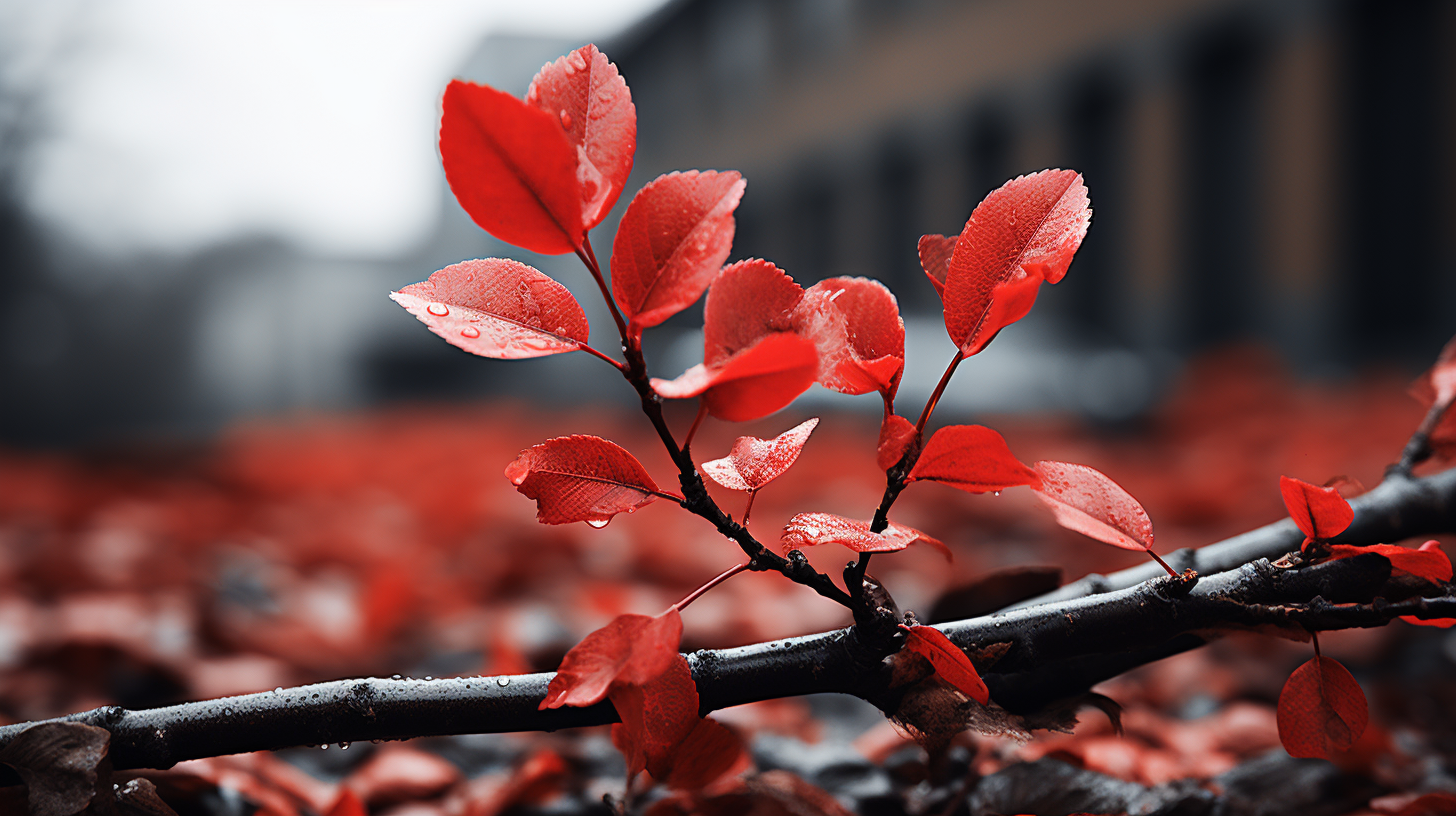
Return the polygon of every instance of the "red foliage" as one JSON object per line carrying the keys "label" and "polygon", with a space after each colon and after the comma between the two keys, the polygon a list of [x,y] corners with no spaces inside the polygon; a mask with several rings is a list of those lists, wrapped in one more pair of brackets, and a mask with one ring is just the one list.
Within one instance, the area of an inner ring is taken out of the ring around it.
{"label": "red foliage", "polygon": [[744,747],[732,732],[716,724],[703,726],[705,719],[698,715],[699,699],[686,659],[678,655],[665,672],[643,685],[620,685],[613,687],[610,697],[623,722],[612,727],[612,740],[627,760],[628,775],[633,776],[645,769],[654,779],[684,788],[704,786],[738,766]]}
{"label": "red foliage", "polygon": [[652,385],[659,395],[669,399],[701,396],[709,414],[725,421],[748,421],[766,416],[782,408],[813,384],[817,362],[817,356],[813,343],[792,333],[773,333],[765,336],[746,350],[716,366],[696,365],[671,382],[653,378]]}
{"label": "red foliage", "polygon": [[994,430],[981,426],[950,426],[939,429],[932,435],[908,477],[907,482],[924,480],[940,482],[970,493],[996,492],[1014,486],[1035,485],[1039,478],[1035,472],[1012,456],[1004,438]]}
{"label": "red foliage", "polygon": [[510,260],[495,258],[460,262],[433,273],[426,281],[407,286],[389,296],[447,342],[479,356],[506,359],[521,359],[573,351],[588,341],[589,330],[585,313],[566,288],[532,267]]}
{"label": "red foliage", "polygon": [[645,686],[664,673],[680,658],[678,651],[682,630],[681,616],[675,606],[658,617],[630,614],[618,616],[604,627],[590,634],[568,652],[550,683],[540,709],[592,705],[604,699],[613,685]]}
{"label": "red foliage", "polygon": [[499,239],[532,251],[551,254],[574,252],[586,237],[581,210],[581,186],[577,178],[577,153],[562,126],[561,117],[491,87],[455,80],[448,85],[444,96],[439,145],[446,178],[458,202],[478,225]]}
{"label": "red foliage", "polygon": [[750,436],[740,437],[734,442],[728,457],[705,462],[700,465],[703,474],[724,487],[741,491],[756,491],[785,472],[798,458],[811,433],[818,424],[818,418],[812,418],[769,441]]}
{"label": "red foliage", "polygon": [[970,698],[983,705],[989,704],[989,692],[974,666],[964,652],[957,647],[939,630],[929,626],[918,626],[908,627],[901,625],[906,634],[906,640],[904,648],[929,660],[934,667],[937,676]]}
{"label": "red foliage", "polygon": [[820,357],[816,381],[828,388],[847,394],[860,394],[878,391],[893,400],[904,366],[904,326],[895,297],[882,283],[866,278],[837,277],[822,281],[807,289],[789,317],[796,332],[814,341]]}
{"label": "red foliage", "polygon": [[[1012,289],[998,288],[1030,277],[1055,284],[1064,276],[1092,218],[1087,191],[1078,172],[1067,170],[1048,170],[1016,178],[991,193],[977,206],[960,235],[949,262],[943,294],[947,332],[966,357],[982,350],[1002,327],[1027,313],[1037,284],[1033,283]],[[1004,304],[993,309],[993,302],[999,298]]]}
{"label": "red foliage", "polygon": [[537,501],[539,521],[548,525],[583,521],[600,527],[618,513],[631,512],[657,499],[658,488],[643,466],[628,451],[607,440],[587,434],[552,439],[523,451],[505,470],[505,475],[522,494]]}
{"label": "red foliage", "polygon": [[1281,476],[1280,483],[1281,494],[1290,516],[1309,541],[1329,539],[1339,535],[1352,523],[1354,516],[1353,509],[1335,488],[1317,486],[1297,479]]}
{"label": "red foliage", "polygon": [[646,185],[636,194],[619,224],[613,246],[611,266],[613,296],[626,319],[630,320],[633,333],[656,325],[695,302],[707,288],[728,255],[735,230],[733,214],[747,184],[737,172],[688,171],[665,174]]}
{"label": "red foliage", "polygon": [[921,266],[937,294],[943,298],[946,278],[950,261],[958,240],[958,236],[945,236],[937,234],[931,234],[920,237],[917,248]]}
{"label": "red foliage", "polygon": [[532,81],[525,96],[525,102],[542,110],[557,120],[576,156],[576,177],[580,193],[580,222],[583,230],[589,230],[602,221],[620,195],[632,168],[636,144],[636,115],[628,87],[613,64],[591,43],[544,66]]}
{"label": "red foliage", "polygon": [[915,425],[908,420],[896,414],[888,414],[883,418],[876,449],[876,464],[883,470],[888,470],[900,461],[904,456],[906,451],[916,438],[917,432]]}
{"label": "red foliage", "polygon": [[924,543],[941,552],[950,561],[953,556],[944,543],[915,529],[892,522],[882,533],[871,532],[871,522],[851,519],[827,513],[814,512],[796,514],[782,530],[780,541],[784,551],[825,544],[838,544],[856,552],[892,552],[902,550],[916,543]]}
{"label": "red foliage", "polygon": [[1318,655],[1298,668],[1289,678],[1280,694],[1277,712],[1280,740],[1290,755],[1299,758],[1330,758],[1334,752],[1349,749],[1360,737],[1368,724],[1368,707],[1363,691],[1345,667],[1334,659]]}
{"label": "red foliage", "polygon": [[1141,504],[1112,480],[1095,469],[1082,465],[1061,462],[1039,461],[1032,466],[1041,479],[1033,487],[1040,499],[1051,509],[1058,524],[1092,538],[1125,549],[1152,551],[1154,540],[1151,521]]}
{"label": "red foliage", "polygon": [[1440,542],[1429,540],[1416,549],[1412,549],[1395,545],[1381,544],[1361,546],[1343,545],[1329,545],[1330,559],[1335,560],[1370,553],[1382,555],[1389,560],[1394,571],[1418,577],[1437,584],[1451,581],[1453,573],[1451,561],[1440,548]]}

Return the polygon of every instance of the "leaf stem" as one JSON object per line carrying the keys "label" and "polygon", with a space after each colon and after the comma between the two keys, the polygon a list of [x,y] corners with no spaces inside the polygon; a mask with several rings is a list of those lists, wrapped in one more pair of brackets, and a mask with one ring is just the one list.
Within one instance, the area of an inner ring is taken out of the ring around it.
{"label": "leaf stem", "polygon": [[674,605],[680,612],[703,594],[735,575],[749,569],[750,563],[740,563],[730,568],[694,590],[687,596]]}
{"label": "leaf stem", "polygon": [[682,444],[684,450],[689,449],[697,431],[708,412],[708,408],[705,401],[700,398],[698,410],[694,420]]}
{"label": "leaf stem", "polygon": [[629,333],[628,326],[617,305],[604,278],[588,237],[584,237],[582,247],[576,248],[575,253],[593,276],[616,323],[620,334],[624,341],[624,346]]}
{"label": "leaf stem", "polygon": [[748,498],[743,513],[741,524],[746,527],[749,521],[751,511],[757,491],[755,490],[749,492]]}
{"label": "leaf stem", "polygon": [[1168,572],[1169,575],[1175,578],[1179,578],[1179,574],[1156,553],[1152,550],[1148,548],[1147,552],[1149,556]]}
{"label": "leaf stem", "polygon": [[1402,451],[1400,459],[1392,468],[1401,473],[1409,475],[1413,467],[1429,458],[1432,453],[1428,438],[1452,403],[1435,401]]}
{"label": "leaf stem", "polygon": [[578,343],[578,349],[600,358],[619,370],[625,372],[626,368],[625,364],[610,357],[598,350],[585,343]]}
{"label": "leaf stem", "polygon": [[958,347],[953,358],[927,402],[916,424],[917,435],[922,433],[932,413],[957,367],[964,358]]}

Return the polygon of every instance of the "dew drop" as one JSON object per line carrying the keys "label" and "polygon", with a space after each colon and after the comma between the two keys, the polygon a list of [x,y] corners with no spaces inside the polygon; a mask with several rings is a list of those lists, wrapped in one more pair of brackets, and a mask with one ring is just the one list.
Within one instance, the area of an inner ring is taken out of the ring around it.
{"label": "dew drop", "polygon": [[993,491],[993,495],[994,497],[998,497],[1001,495],[1001,491],[997,490],[998,491]]}
{"label": "dew drop", "polygon": [[402,679],[402,675],[400,674],[393,674],[392,677],[393,680],[400,680]]}
{"label": "dew drop", "polygon": [[560,118],[561,124],[564,129],[570,130],[573,122],[572,118],[569,112],[564,109],[560,111]]}
{"label": "dew drop", "polygon": [[601,529],[607,526],[611,519],[589,519],[586,523],[590,526],[596,529]]}
{"label": "dew drop", "polygon": [[352,743],[350,742],[342,742],[337,745],[342,750],[348,750]]}
{"label": "dew drop", "polygon": [[426,681],[433,681],[433,676],[427,675],[422,678]]}
{"label": "dew drop", "polygon": [[439,303],[432,303],[427,306],[427,312],[432,315],[441,317],[449,315],[449,309],[445,304]]}
{"label": "dew drop", "polygon": [[330,746],[326,743],[319,745],[320,750],[327,750]]}
{"label": "dew drop", "polygon": [[223,711],[223,716],[230,716],[234,713],[232,708],[226,706]]}
{"label": "dew drop", "polygon": [[507,676],[502,676],[497,679],[497,684],[502,687],[507,687],[510,683],[510,678]]}
{"label": "dew drop", "polygon": [[470,339],[475,339],[480,337],[480,331],[476,328],[472,326],[463,327],[460,333],[464,337]]}
{"label": "dew drop", "polygon": [[283,691],[283,687],[279,686],[281,687],[276,687],[273,691],[274,694],[281,694]]}

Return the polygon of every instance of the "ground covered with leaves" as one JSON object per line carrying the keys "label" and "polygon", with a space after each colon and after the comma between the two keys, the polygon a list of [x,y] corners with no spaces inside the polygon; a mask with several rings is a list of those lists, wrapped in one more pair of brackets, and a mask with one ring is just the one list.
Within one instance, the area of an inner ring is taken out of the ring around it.
{"label": "ground covered with leaves", "polygon": [[[0,712],[5,722],[31,721],[110,704],[141,708],[354,676],[436,677],[554,670],[569,647],[619,613],[659,611],[743,556],[703,521],[662,502],[597,530],[583,524],[543,527],[502,472],[524,447],[567,432],[599,434],[627,446],[667,485],[673,470],[639,414],[502,405],[411,409],[240,426],[208,446],[134,448],[66,454],[0,453]],[[1290,759],[1280,747],[1273,705],[1290,670],[1310,657],[1308,645],[1244,635],[1138,670],[1097,688],[1124,706],[1122,735],[1094,711],[1070,734],[1044,734],[1027,744],[969,734],[932,758],[865,704],[842,696],[774,701],[717,712],[752,748],[742,774],[693,802],[638,784],[624,804],[623,765],[603,728],[553,734],[491,735],[311,748],[186,762],[165,772],[118,773],[118,785],[142,775],[181,814],[449,814],[633,812],[960,814],[1456,813],[1456,754],[1456,639],[1447,631],[1396,624],[1381,630],[1327,633],[1321,645],[1355,672],[1371,702],[1371,727],[1338,763]],[[1298,386],[1266,355],[1243,349],[1197,363],[1158,411],[1137,426],[1093,429],[1066,418],[987,418],[1024,457],[1083,461],[1114,477],[1150,511],[1160,552],[1211,542],[1284,517],[1279,475],[1321,483],[1338,475],[1373,486],[1424,413],[1398,378],[1374,377],[1334,387]],[[1142,555],[1104,547],[1057,527],[1025,490],[975,497],[933,484],[905,492],[895,519],[943,540],[956,557],[950,566],[930,547],[877,557],[873,570],[899,603],[929,623],[983,614],[1060,581],[1141,563]],[[874,455],[878,416],[826,414],[795,467],[755,499],[751,526],[767,542],[797,512],[820,511],[867,518],[885,485]],[[683,649],[728,647],[847,625],[843,609],[776,575],[748,573],[731,579],[684,613]],[[771,436],[807,416],[781,415],[753,424],[708,423],[693,446],[698,461],[725,456],[735,435]],[[23,788],[0,789],[0,808],[23,809]],[[817,567],[836,575],[844,554],[814,552]],[[743,495],[714,490],[726,510],[740,515]],[[139,794],[128,807],[150,814]]]}

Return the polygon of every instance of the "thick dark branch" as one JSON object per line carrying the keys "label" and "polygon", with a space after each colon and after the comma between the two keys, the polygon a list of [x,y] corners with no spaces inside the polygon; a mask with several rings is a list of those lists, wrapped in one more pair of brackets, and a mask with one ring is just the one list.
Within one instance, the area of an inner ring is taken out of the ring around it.
{"label": "thick dark branch", "polygon": [[[995,702],[1013,713],[1033,713],[1133,667],[1195,647],[1229,629],[1280,627],[1296,637],[1301,631],[1379,625],[1405,613],[1428,617],[1456,616],[1456,602],[1450,594],[1421,599],[1418,592],[1432,588],[1403,577],[1392,579],[1389,561],[1378,555],[1363,555],[1296,569],[1279,569],[1261,560],[1193,581],[1164,576],[1135,587],[947,624],[940,627],[962,648],[1010,644],[999,661],[982,672]],[[184,759],[290,746],[449,734],[553,729],[611,723],[616,712],[606,703],[588,708],[538,711],[551,674],[423,680],[348,680],[136,712],[109,707],[65,718],[107,728],[113,735],[110,755],[117,768],[166,767]],[[728,650],[698,652],[689,656],[704,712],[749,702],[821,692],[849,693],[893,711],[898,693],[889,687],[889,667],[859,640],[854,628]],[[0,745],[6,744],[29,724],[0,727]]]}
{"label": "thick dark branch", "polygon": [[[1416,479],[1396,471],[1389,473],[1381,484],[1350,502],[1355,512],[1354,523],[1332,543],[1360,545],[1395,542],[1407,538],[1456,530],[1456,468],[1426,477]],[[1167,555],[1165,560],[1177,569],[1192,569],[1201,574],[1221,572],[1261,558],[1274,560],[1284,553],[1298,549],[1305,537],[1288,518],[1212,545],[1196,549],[1181,549]],[[1090,575],[1044,595],[1016,604],[1013,609],[1061,601],[1127,588],[1165,574],[1161,568],[1151,562],[1108,575]]]}

